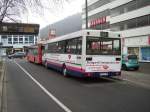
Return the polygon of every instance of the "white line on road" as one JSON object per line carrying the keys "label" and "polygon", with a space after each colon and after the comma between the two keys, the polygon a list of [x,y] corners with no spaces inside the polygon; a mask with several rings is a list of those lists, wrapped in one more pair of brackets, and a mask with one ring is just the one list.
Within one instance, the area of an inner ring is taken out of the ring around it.
{"label": "white line on road", "polygon": [[17,64],[26,74],[27,75],[41,88],[51,99],[52,97],[52,100],[56,102],[65,112],[73,112],[71,110],[62,103],[53,95],[45,88],[43,88],[45,87],[41,85],[36,79],[32,77],[30,73],[29,73],[20,65],[16,62],[14,63]]}

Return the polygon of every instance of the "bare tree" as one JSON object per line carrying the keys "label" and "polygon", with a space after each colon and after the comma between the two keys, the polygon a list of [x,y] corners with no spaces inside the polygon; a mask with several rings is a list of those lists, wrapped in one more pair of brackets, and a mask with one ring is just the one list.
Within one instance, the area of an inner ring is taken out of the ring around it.
{"label": "bare tree", "polygon": [[0,0],[0,23],[2,23],[4,21],[10,21],[19,22],[19,18],[22,12],[23,13],[28,12],[28,11],[36,13],[41,15],[43,12],[43,11],[45,8],[52,12],[55,10],[60,9],[58,8],[63,8],[63,4],[66,2],[70,2],[72,0]]}

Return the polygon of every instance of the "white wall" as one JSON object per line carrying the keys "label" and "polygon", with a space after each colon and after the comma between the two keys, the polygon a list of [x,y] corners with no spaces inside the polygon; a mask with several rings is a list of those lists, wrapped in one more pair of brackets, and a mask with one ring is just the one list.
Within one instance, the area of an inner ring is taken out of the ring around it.
{"label": "white wall", "polygon": [[136,28],[122,31],[121,31],[116,32],[122,34],[122,37],[136,37],[146,35],[150,35],[150,26],[146,26],[144,27]]}

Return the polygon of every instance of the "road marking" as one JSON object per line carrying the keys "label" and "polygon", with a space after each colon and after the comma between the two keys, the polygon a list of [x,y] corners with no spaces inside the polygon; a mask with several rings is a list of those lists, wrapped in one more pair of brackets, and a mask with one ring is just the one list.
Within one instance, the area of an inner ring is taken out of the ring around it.
{"label": "road marking", "polygon": [[44,89],[44,85],[43,87],[35,78],[33,78],[31,74],[26,71],[23,67],[16,62],[14,63],[17,64],[26,74],[27,75],[41,88],[51,99],[55,102],[66,112],[73,112],[71,110],[62,103],[53,95],[45,88]]}

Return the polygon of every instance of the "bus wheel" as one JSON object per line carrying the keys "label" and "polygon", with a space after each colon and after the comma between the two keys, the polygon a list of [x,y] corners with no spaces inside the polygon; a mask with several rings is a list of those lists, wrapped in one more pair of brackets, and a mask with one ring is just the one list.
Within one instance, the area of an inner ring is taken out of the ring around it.
{"label": "bus wheel", "polygon": [[63,67],[63,71],[62,69],[63,76],[67,77],[67,71],[66,67]]}
{"label": "bus wheel", "polygon": [[45,67],[48,68],[48,65],[46,60],[45,65]]}

